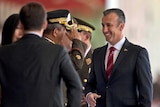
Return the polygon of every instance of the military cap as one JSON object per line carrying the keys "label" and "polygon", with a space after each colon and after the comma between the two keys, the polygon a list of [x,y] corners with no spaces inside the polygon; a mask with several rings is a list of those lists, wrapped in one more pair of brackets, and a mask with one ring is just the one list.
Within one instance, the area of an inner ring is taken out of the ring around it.
{"label": "military cap", "polygon": [[91,32],[95,30],[95,27],[92,25],[78,18],[74,17],[78,24],[77,27],[78,31],[87,31]]}
{"label": "military cap", "polygon": [[65,25],[68,30],[74,26],[75,26],[73,19],[69,11],[65,9],[58,9],[60,10],[56,10],[47,12],[47,19],[48,23],[52,23],[50,24],[54,23],[58,23],[64,25]]}

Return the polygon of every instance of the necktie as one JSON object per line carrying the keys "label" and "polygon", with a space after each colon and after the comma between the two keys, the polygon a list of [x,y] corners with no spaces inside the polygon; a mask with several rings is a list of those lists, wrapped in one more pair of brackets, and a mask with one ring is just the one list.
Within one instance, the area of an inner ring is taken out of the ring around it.
{"label": "necktie", "polygon": [[115,49],[114,47],[111,47],[110,50],[108,57],[107,66],[107,71],[106,69],[107,76],[109,79],[113,66],[113,57]]}

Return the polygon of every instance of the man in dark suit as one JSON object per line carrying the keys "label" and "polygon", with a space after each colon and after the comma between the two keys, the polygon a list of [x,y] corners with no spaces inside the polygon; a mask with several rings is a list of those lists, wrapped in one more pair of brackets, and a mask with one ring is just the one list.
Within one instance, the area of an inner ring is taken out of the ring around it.
{"label": "man in dark suit", "polygon": [[[92,64],[90,76],[85,88],[85,92],[87,101],[90,107],[151,107],[152,97],[153,92],[152,79],[150,64],[147,50],[141,46],[135,45],[129,42],[127,39],[122,33],[125,23],[125,16],[122,10],[115,8],[111,9],[109,9],[103,12],[104,15],[102,19],[102,30],[107,42],[109,42],[105,46],[95,49],[92,58]],[[115,50],[110,54],[109,51],[110,47]],[[110,75],[108,72],[108,68],[112,68]],[[111,58],[112,54],[114,56]],[[110,56],[108,57],[109,54]],[[107,65],[108,62],[108,67]]]}
{"label": "man in dark suit", "polygon": [[32,2],[23,6],[20,11],[20,19],[24,27],[24,36],[18,41],[10,45],[1,47],[0,50],[0,80],[2,88],[2,107],[63,107],[62,94],[61,87],[61,83],[62,77],[67,87],[68,103],[68,107],[80,107],[81,96],[82,90],[82,86],[78,75],[73,66],[69,56],[66,50],[62,46],[53,44],[45,40],[42,36],[43,32],[47,25],[46,17],[47,17],[44,9],[42,5],[37,3]]}

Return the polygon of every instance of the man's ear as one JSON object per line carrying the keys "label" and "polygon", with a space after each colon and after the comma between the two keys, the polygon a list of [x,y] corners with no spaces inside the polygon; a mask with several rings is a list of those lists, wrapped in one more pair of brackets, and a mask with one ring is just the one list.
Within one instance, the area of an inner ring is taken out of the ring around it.
{"label": "man's ear", "polygon": [[125,24],[124,23],[120,23],[119,27],[120,31],[122,31],[124,27]]}
{"label": "man's ear", "polygon": [[58,29],[56,28],[52,30],[52,36],[56,37],[57,33],[58,33]]}
{"label": "man's ear", "polygon": [[45,20],[43,26],[41,27],[45,30],[46,29],[48,24],[47,20]]}
{"label": "man's ear", "polygon": [[88,31],[86,34],[86,40],[88,40],[89,39],[90,41],[91,35]]}

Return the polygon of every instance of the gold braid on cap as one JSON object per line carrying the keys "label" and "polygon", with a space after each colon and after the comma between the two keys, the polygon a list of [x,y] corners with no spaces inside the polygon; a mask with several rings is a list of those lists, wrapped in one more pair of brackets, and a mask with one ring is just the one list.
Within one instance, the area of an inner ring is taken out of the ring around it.
{"label": "gold braid on cap", "polygon": [[68,21],[67,20],[66,18],[52,18],[54,19],[49,19],[49,22],[53,23],[57,22],[61,24],[63,24]]}
{"label": "gold braid on cap", "polygon": [[53,23],[58,22],[60,24],[61,24],[65,25],[67,30],[69,30],[73,27],[77,28],[75,27],[77,27],[73,20],[69,20],[73,22],[72,23],[70,26],[68,23],[70,21],[67,21],[67,18],[52,18],[54,19],[49,19],[49,22]]}
{"label": "gold braid on cap", "polygon": [[83,25],[79,25],[78,24],[77,29],[87,31],[92,32],[93,30],[93,29],[87,26]]}
{"label": "gold braid on cap", "polygon": [[72,22],[71,26],[70,23],[69,25],[67,21],[65,24],[63,25],[65,25],[67,30],[71,30],[71,28],[76,28],[77,30],[77,24],[73,22],[75,21],[71,20]]}

